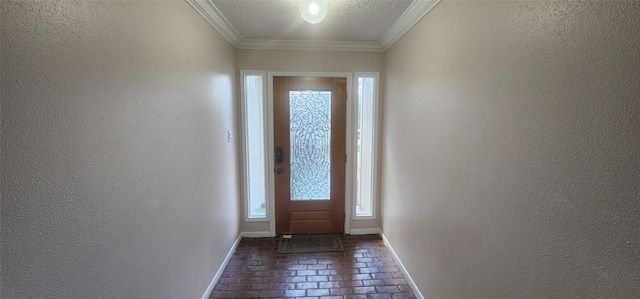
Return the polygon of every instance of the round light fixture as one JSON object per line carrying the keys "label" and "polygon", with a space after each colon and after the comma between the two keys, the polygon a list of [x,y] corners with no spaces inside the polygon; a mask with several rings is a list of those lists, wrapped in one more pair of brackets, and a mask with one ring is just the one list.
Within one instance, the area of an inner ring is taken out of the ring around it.
{"label": "round light fixture", "polygon": [[311,24],[315,24],[321,22],[325,17],[327,13],[327,0],[301,0],[300,5],[300,12],[304,20]]}

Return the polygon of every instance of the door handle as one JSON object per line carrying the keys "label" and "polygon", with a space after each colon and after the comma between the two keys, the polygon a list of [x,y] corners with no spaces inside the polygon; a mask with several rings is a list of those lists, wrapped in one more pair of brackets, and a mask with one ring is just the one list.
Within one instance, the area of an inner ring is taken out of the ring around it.
{"label": "door handle", "polygon": [[284,171],[283,170],[282,168],[278,168],[275,170],[276,174],[280,174]]}

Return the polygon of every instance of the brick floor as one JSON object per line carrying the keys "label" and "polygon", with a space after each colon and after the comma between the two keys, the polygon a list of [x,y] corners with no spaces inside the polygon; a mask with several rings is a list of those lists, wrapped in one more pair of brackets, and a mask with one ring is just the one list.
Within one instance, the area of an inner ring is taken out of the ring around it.
{"label": "brick floor", "polygon": [[279,238],[243,238],[209,298],[305,298],[328,299],[368,299],[372,298],[407,299],[416,298],[380,237],[376,235],[360,235],[356,236],[341,236],[345,251],[341,252],[280,254],[277,253]]}

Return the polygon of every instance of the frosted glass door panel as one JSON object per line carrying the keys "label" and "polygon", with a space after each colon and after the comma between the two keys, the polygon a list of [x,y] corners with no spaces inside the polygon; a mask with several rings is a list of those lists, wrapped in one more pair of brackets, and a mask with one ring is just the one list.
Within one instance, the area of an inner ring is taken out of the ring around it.
{"label": "frosted glass door panel", "polygon": [[331,91],[305,90],[301,91],[291,90],[289,94],[290,116],[290,144],[291,148],[290,167],[291,173],[290,180],[290,192],[291,200],[330,200],[331,156]]}

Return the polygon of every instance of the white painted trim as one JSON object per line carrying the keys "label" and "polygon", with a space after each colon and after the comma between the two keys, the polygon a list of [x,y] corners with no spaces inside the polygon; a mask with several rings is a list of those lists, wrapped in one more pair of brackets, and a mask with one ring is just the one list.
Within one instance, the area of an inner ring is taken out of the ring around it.
{"label": "white painted trim", "polygon": [[350,217],[347,216],[351,214],[351,208],[353,205],[353,196],[351,196],[355,191],[354,185],[349,183],[355,180],[356,173],[354,171],[349,165],[353,164],[355,160],[355,156],[350,153],[355,152],[356,144],[353,131],[355,130],[353,127],[353,115],[358,112],[353,110],[353,103],[357,101],[357,89],[353,90],[353,74],[349,72],[347,79],[346,125],[346,133],[345,131],[346,144],[345,153],[347,154],[347,158],[345,162],[345,172],[344,209],[344,232],[350,232]]}
{"label": "white painted trim", "polygon": [[[268,91],[268,103],[267,108],[269,114],[268,121],[268,141],[269,147],[268,166],[271,170],[275,169],[275,165],[273,149],[274,148],[273,121],[273,76],[314,77],[347,78],[347,130],[346,134],[347,142],[347,153],[351,153],[351,149],[355,147],[351,133],[350,104],[353,100],[353,73],[349,72],[303,72],[281,71],[267,71]],[[275,234],[275,188],[270,188],[270,208],[274,213],[269,214],[270,230]],[[345,183],[345,214],[350,215],[351,211],[352,199],[349,195],[352,191],[352,184]],[[345,182],[350,182],[355,174],[347,166],[345,176]],[[272,170],[269,175],[268,180],[269,186],[274,186],[275,182],[275,176]],[[350,221],[347,217],[344,222],[344,232],[350,232]],[[351,158],[349,154],[347,164]]]}
{"label": "white painted trim", "polygon": [[[352,72],[310,72],[288,71],[267,71],[267,76],[272,78],[274,76],[279,76],[308,77],[319,77],[340,78],[348,78],[346,79],[352,78]],[[348,90],[350,90],[350,86],[347,86]]]}
{"label": "white painted trim", "polygon": [[329,41],[291,40],[273,40],[243,39],[235,29],[224,16],[210,0],[185,0],[233,46],[238,49],[259,49],[282,50],[311,50],[344,51],[384,52],[388,49],[409,30],[441,0],[415,0],[392,26],[383,36],[378,42],[351,42]]}
{"label": "white painted trim", "polygon": [[256,49],[279,50],[313,50],[336,51],[351,51],[374,52],[383,52],[384,50],[378,42],[351,42],[329,41],[297,40],[261,40],[253,39],[251,40],[242,40],[237,47],[239,49]]}
{"label": "white painted trim", "polygon": [[382,233],[380,229],[378,228],[370,228],[366,229],[351,229],[350,232],[351,235],[367,235],[374,234],[381,235]]}
{"label": "white painted trim", "polygon": [[419,290],[416,285],[414,281],[402,263],[386,237],[383,232],[381,235],[385,245],[389,250],[398,267],[404,276],[405,279],[415,294],[417,298],[422,299],[424,299],[424,297]]}
{"label": "white painted trim", "polygon": [[243,232],[239,235],[242,237],[245,238],[264,238],[275,237],[275,234],[269,231],[256,231],[254,232]]}
{"label": "white painted trim", "polygon": [[383,52],[387,50],[419,21],[434,7],[441,1],[439,0],[415,0],[391,27],[379,41],[380,46],[383,48]]}
{"label": "white painted trim", "polygon": [[267,151],[267,163],[269,172],[269,176],[267,178],[267,182],[269,193],[269,209],[274,212],[268,215],[270,232],[274,235],[276,235],[276,225],[275,192],[275,163],[274,158],[275,154],[274,147],[274,124],[273,87],[273,75],[271,72],[267,72],[267,117],[266,115],[267,123],[267,142],[268,146]]}
{"label": "white painted trim", "polygon": [[185,0],[210,24],[230,43],[237,48],[240,43],[242,39],[235,29],[228,21],[211,1],[207,0]]}
{"label": "white painted trim", "polygon": [[215,286],[221,277],[222,274],[224,270],[228,264],[231,258],[235,252],[243,236],[239,235],[229,251],[223,262],[219,268],[215,275],[211,281],[205,292],[201,298],[204,299],[208,299]]}

